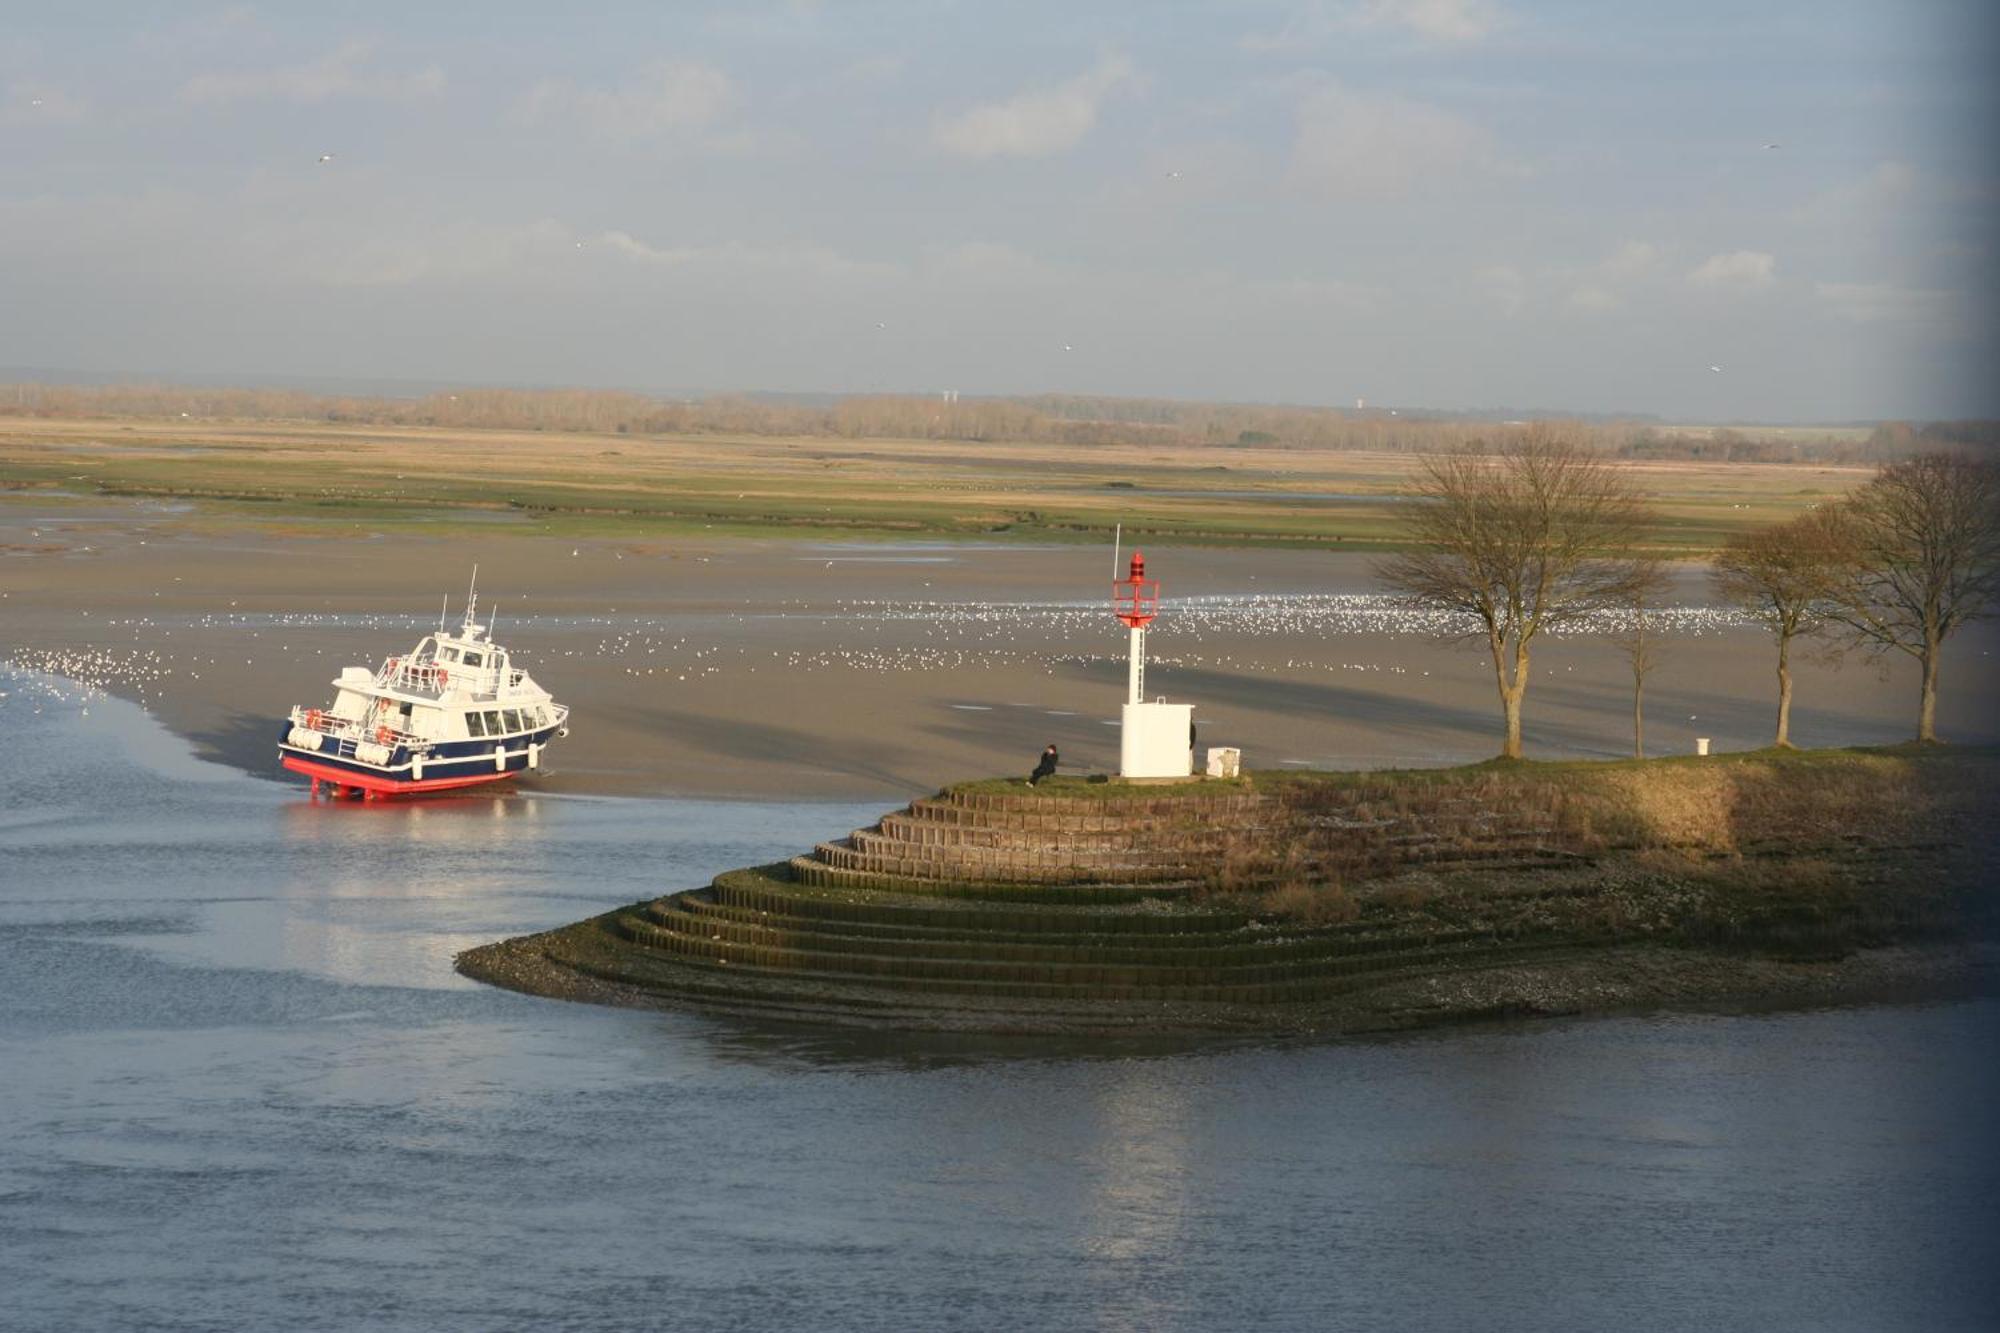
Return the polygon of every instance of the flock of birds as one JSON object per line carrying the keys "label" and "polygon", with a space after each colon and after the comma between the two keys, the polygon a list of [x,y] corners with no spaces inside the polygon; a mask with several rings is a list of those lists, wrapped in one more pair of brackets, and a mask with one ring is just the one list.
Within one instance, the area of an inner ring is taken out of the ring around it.
{"label": "flock of birds", "polygon": [[[833,672],[900,674],[1003,670],[1103,675],[1122,671],[1128,646],[1124,629],[1096,602],[837,599],[759,603],[748,611],[536,616],[509,623],[502,640],[560,696],[574,693],[599,671],[674,685],[757,675]],[[260,670],[299,689],[318,689],[339,667],[397,652],[433,627],[430,619],[398,614],[247,611],[232,607],[200,614],[102,617],[91,623],[89,643],[12,650],[11,666],[64,682],[85,703],[94,691],[112,691],[146,705],[156,703],[179,683]],[[1148,637],[1151,665],[1265,677],[1344,673],[1427,677],[1453,667],[1486,670],[1483,651],[1370,652],[1395,640],[1441,640],[1467,627],[1446,613],[1418,610],[1380,594],[1254,594],[1187,598],[1165,608]],[[1724,632],[1746,624],[1741,614],[1718,608],[1680,605],[1648,610],[1648,631],[1666,639]],[[1564,637],[1615,637],[1630,631],[1630,617],[1606,612],[1551,632]]]}

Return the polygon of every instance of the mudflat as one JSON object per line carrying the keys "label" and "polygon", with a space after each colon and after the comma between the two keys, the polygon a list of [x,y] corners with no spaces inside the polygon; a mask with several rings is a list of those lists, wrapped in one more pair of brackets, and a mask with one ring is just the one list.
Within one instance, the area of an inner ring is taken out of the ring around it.
{"label": "mudflat", "polygon": [[[1108,546],[678,536],[638,540],[349,528],[303,532],[224,522],[158,502],[41,500],[25,494],[0,506],[0,656],[137,698],[211,756],[274,776],[277,721],[291,705],[325,703],[339,668],[404,652],[437,617],[447,596],[456,616],[476,562],[483,610],[497,619],[497,635],[574,713],[573,734],[555,747],[539,786],[553,792],[899,798],[971,776],[1027,770],[1044,744],[1059,744],[1066,774],[1115,769],[1127,635],[1108,610],[1113,554]],[[1363,553],[1148,545],[1150,570],[1164,581],[1167,610],[1151,633],[1147,694],[1195,703],[1200,745],[1237,745],[1257,769],[1422,766],[1474,761],[1497,750],[1497,710],[1487,658],[1382,599]],[[1677,578],[1662,660],[1645,692],[1649,752],[1686,754],[1703,735],[1720,751],[1766,743],[1774,700],[1769,639],[1710,607],[1701,566],[1689,563]],[[1539,650],[1526,714],[1530,755],[1553,758],[1626,756],[1632,747],[1631,677],[1605,632],[1553,637]],[[1911,734],[1917,683],[1906,662],[1850,660],[1841,670],[1810,661],[1801,668],[1793,734],[1806,746],[1893,743]],[[1997,740],[1994,633],[1979,625],[1951,643],[1945,664],[1941,731],[1960,741]]]}

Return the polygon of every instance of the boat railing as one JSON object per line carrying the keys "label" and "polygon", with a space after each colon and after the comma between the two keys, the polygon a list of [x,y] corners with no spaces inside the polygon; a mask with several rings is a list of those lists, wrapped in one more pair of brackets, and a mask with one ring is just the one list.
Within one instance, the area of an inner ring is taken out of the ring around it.
{"label": "boat railing", "polygon": [[[376,677],[378,687],[394,689],[405,692],[440,695],[448,688],[452,675],[451,668],[432,660],[389,658]],[[461,680],[468,676],[477,677],[476,669],[461,669]]]}
{"label": "boat railing", "polygon": [[370,742],[394,749],[405,748],[414,753],[429,753],[435,746],[435,741],[386,724],[340,717],[323,710],[294,707],[290,716],[292,725],[323,735],[335,743],[336,753],[343,757],[352,757],[355,744]]}

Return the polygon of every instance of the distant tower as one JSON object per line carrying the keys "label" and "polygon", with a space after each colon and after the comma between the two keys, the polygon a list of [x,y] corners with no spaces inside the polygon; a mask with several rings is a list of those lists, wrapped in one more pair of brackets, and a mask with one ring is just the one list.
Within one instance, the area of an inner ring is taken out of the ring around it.
{"label": "distant tower", "polygon": [[1355,401],[1355,407],[1357,411],[1361,410],[1365,410],[1366,401],[1364,397],[1357,397]]}
{"label": "distant tower", "polygon": [[1146,628],[1158,615],[1160,593],[1158,581],[1146,579],[1143,553],[1133,552],[1127,578],[1113,584],[1113,612],[1129,629],[1128,697],[1121,713],[1121,776],[1127,778],[1186,778],[1192,771],[1192,705],[1144,702]]}

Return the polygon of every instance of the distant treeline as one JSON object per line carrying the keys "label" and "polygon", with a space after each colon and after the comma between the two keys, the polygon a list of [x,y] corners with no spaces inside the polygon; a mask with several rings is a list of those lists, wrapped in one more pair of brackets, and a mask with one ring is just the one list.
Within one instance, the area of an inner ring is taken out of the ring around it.
{"label": "distant treeline", "polygon": [[[652,435],[696,434],[1044,442],[1084,446],[1113,444],[1426,452],[1499,442],[1525,423],[1412,412],[1058,395],[1015,398],[951,398],[887,395],[847,397],[826,405],[802,405],[729,394],[682,401],[614,391],[469,388],[412,398],[331,396],[279,389],[204,388],[149,384],[92,386],[26,383],[0,386],[0,416],[59,418],[118,417],[253,421],[305,421],[375,425]],[[1618,457],[1756,462],[1880,462],[1936,449],[2000,452],[2000,422],[1881,423],[1866,434],[1854,429],[1673,427],[1643,421],[1589,420],[1570,423],[1575,433],[1602,452]]]}

